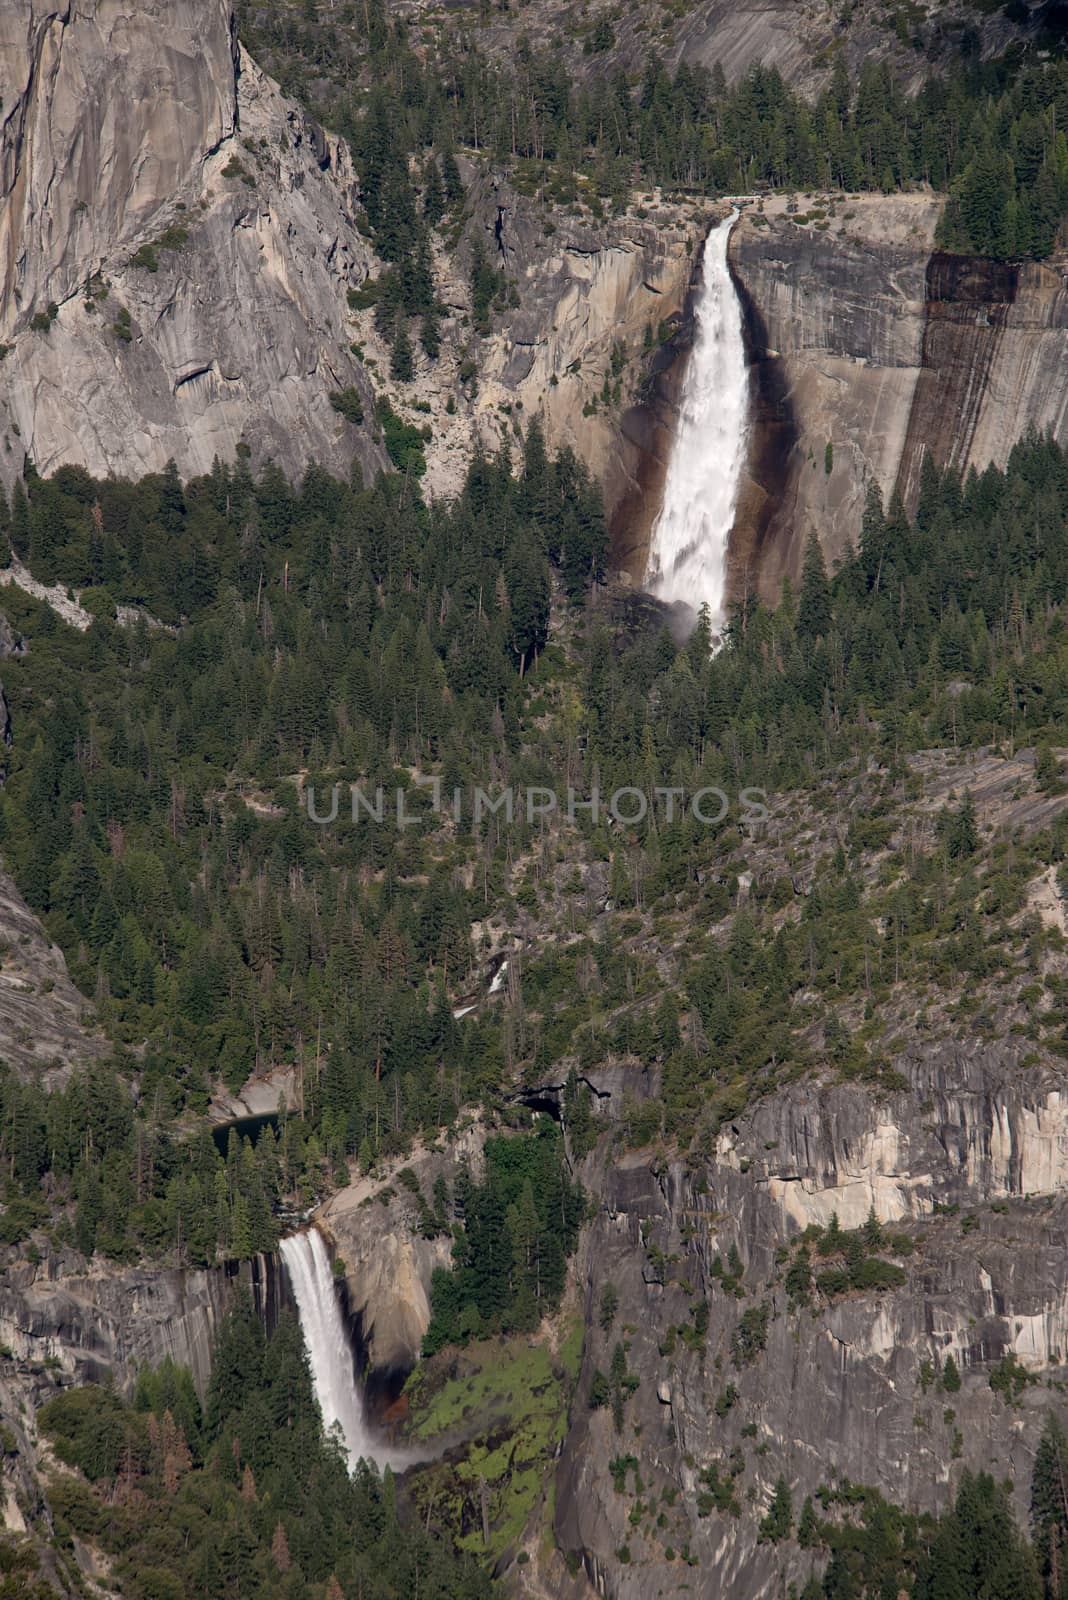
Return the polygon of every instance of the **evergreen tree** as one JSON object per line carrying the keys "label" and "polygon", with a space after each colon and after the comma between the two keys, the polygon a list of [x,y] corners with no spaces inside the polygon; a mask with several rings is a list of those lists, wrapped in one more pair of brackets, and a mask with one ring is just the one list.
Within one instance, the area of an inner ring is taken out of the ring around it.
{"label": "evergreen tree", "polygon": [[1047,1600],[1064,1600],[1068,1593],[1068,1443],[1059,1420],[1050,1412],[1035,1455],[1031,1484],[1031,1527]]}
{"label": "evergreen tree", "polygon": [[789,1487],[784,1477],[780,1475],[776,1482],[770,1504],[767,1512],[760,1522],[759,1537],[762,1542],[778,1543],[790,1536],[793,1526],[792,1496]]}
{"label": "evergreen tree", "polygon": [[414,366],[413,351],[408,331],[407,318],[399,314],[395,320],[391,346],[390,365],[391,376],[400,382],[410,382],[414,375]]}
{"label": "evergreen tree", "polygon": [[797,631],[800,638],[811,643],[829,633],[832,616],[831,594],[821,548],[815,535],[811,535],[805,550],[798,601]]}

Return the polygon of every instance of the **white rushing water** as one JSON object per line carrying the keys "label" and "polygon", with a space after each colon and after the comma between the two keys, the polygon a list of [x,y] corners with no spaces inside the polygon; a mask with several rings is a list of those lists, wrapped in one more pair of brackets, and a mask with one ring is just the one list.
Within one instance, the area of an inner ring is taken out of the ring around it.
{"label": "white rushing water", "polygon": [[667,603],[683,602],[695,611],[707,602],[714,630],[723,625],[727,551],[746,451],[748,425],[748,384],[740,305],[727,263],[728,238],[739,213],[735,211],[708,235],[703,251],[702,276],[695,300],[696,336],[684,380],[678,427],[667,471],[662,507],[652,533],[647,587]]}
{"label": "white rushing water", "polygon": [[327,1430],[339,1422],[351,1468],[361,1456],[374,1460],[381,1468],[387,1464],[396,1467],[404,1463],[404,1453],[384,1447],[370,1432],[354,1371],[353,1353],[338,1297],[332,1266],[322,1237],[314,1227],[281,1240],[279,1249],[290,1278],[302,1330],[308,1349],[315,1391]]}

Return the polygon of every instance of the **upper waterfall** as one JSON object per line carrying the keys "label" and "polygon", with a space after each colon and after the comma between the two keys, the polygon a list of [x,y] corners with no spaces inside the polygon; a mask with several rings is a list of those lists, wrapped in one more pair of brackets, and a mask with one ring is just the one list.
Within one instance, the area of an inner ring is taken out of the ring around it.
{"label": "upper waterfall", "polygon": [[331,1263],[322,1236],[314,1227],[281,1240],[279,1249],[290,1277],[302,1329],[308,1350],[314,1386],[327,1431],[339,1423],[351,1467],[362,1457],[374,1460],[379,1467],[400,1465],[409,1459],[403,1452],[385,1449],[369,1429],[355,1373],[353,1352],[342,1313]]}
{"label": "upper waterfall", "polygon": [[684,380],[677,431],[667,471],[662,506],[652,533],[647,582],[652,592],[669,603],[682,602],[695,610],[707,602],[714,630],[723,622],[728,541],[733,525],[740,479],[746,456],[749,404],[741,309],[726,259],[730,233],[739,213],[736,209],[707,236],[703,250],[700,284],[695,297],[695,340]]}

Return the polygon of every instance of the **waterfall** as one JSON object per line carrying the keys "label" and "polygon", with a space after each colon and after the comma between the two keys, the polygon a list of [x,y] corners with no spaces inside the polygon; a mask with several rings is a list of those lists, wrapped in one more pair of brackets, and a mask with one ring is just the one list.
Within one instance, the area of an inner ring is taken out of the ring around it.
{"label": "waterfall", "polygon": [[678,426],[666,477],[662,507],[653,530],[646,586],[668,603],[683,602],[695,610],[707,602],[714,630],[721,626],[724,613],[727,551],[746,452],[748,415],[748,383],[740,306],[727,263],[728,238],[739,213],[735,211],[706,237],[694,313],[697,333],[684,379]]}
{"label": "waterfall", "polygon": [[379,1466],[404,1464],[404,1452],[387,1450],[370,1432],[356,1378],[353,1352],[339,1300],[331,1263],[321,1234],[314,1228],[280,1240],[280,1253],[288,1271],[309,1356],[315,1392],[327,1431],[339,1424],[351,1467],[362,1457],[373,1459]]}

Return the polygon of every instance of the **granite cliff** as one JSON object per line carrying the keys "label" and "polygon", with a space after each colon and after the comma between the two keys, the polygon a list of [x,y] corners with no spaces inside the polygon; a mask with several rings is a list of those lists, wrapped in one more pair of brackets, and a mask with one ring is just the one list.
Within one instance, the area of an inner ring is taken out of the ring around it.
{"label": "granite cliff", "polygon": [[753,375],[754,417],[750,462],[731,553],[735,586],[754,579],[768,599],[776,597],[784,572],[796,578],[805,542],[815,532],[831,561],[856,537],[868,483],[874,482],[886,500],[896,490],[914,508],[924,451],[960,471],[1005,463],[1014,442],[1034,429],[1068,439],[1063,373],[1068,337],[1068,296],[1065,260],[1015,265],[945,255],[934,248],[940,201],[930,194],[886,196],[811,196],[770,200],[746,211],[732,238],[732,264],[745,309]]}
{"label": "granite cliff", "polygon": [[0,478],[9,486],[28,457],[42,473],[70,461],[98,474],[138,475],[174,460],[184,475],[208,470],[215,454],[230,460],[243,443],[256,463],[270,456],[295,476],[313,456],[344,470],[354,456],[371,470],[384,459],[369,433],[348,426],[330,405],[329,393],[354,386],[370,399],[366,375],[348,350],[344,291],[363,282],[373,256],[355,227],[352,167],[344,146],[307,120],[237,47],[228,0],[184,0],[178,5],[55,7],[19,0],[0,17],[0,331],[6,356],[0,368]]}
{"label": "granite cliff", "polygon": [[[773,1097],[723,1131],[711,1162],[656,1162],[636,1153],[589,1170],[599,1212],[585,1240],[582,1270],[588,1335],[582,1378],[557,1475],[555,1529],[561,1549],[576,1552],[602,1593],[623,1598],[671,1588],[677,1567],[664,1552],[686,1545],[703,1573],[701,1594],[746,1599],[780,1594],[784,1573],[803,1584],[814,1564],[807,1552],[758,1543],[758,1525],[780,1472],[791,1482],[795,1505],[837,1477],[871,1485],[910,1510],[945,1508],[959,1472],[968,1466],[1012,1477],[1023,1518],[1035,1443],[1068,1354],[1062,1195],[1068,1152],[1063,1086],[1028,1074],[1015,1050],[949,1044],[897,1064],[909,1087],[883,1098],[860,1088],[800,1086]],[[871,1214],[903,1235],[903,1287],[800,1305],[784,1287],[789,1248],[808,1224],[859,1228]],[[613,1338],[596,1330],[596,1308],[606,1281],[619,1291],[629,1370],[640,1378],[620,1439],[609,1415],[584,1403],[595,1367],[606,1368]],[[631,1498],[615,1493],[608,1462],[630,1450],[640,1459],[646,1501],[672,1504],[666,1527],[630,1520]],[[734,1510],[709,1512],[702,1474],[711,1464],[734,1479]],[[990,1375],[1007,1354],[1029,1372],[1011,1405],[990,1385]],[[753,1310],[765,1329],[758,1354],[741,1357],[736,1329]],[[944,1397],[929,1378],[951,1354],[964,1377],[961,1390]],[[744,1265],[739,1299],[712,1268],[735,1247]],[[708,1334],[695,1351],[670,1330],[694,1327],[694,1307],[707,1302]],[[621,1566],[615,1553],[626,1543],[631,1562]]]}
{"label": "granite cliff", "polygon": [[[230,0],[190,0],[129,15],[103,1],[59,10],[21,0],[0,19],[0,435],[0,478],[9,487],[28,457],[42,473],[70,461],[101,474],[137,475],[174,460],[185,475],[247,451],[254,466],[271,456],[293,477],[311,460],[374,471],[386,462],[374,420],[375,392],[430,413],[426,488],[435,495],[456,490],[474,444],[494,449],[541,416],[550,444],[572,446],[604,485],[617,565],[639,582],[670,445],[688,337],[685,315],[695,243],[712,219],[698,201],[637,193],[618,216],[545,203],[484,161],[466,160],[467,208],[462,232],[435,245],[443,351],[433,362],[419,350],[412,384],[393,383],[371,310],[350,311],[346,295],[382,269],[358,223],[360,199],[349,150],[282,94],[238,45]],[[923,449],[963,469],[1001,461],[1028,427],[1068,430],[1060,373],[1068,308],[1063,262],[998,269],[939,256],[933,244],[941,201],[929,195],[769,197],[749,209],[733,236],[732,261],[748,322],[756,427],[731,561],[735,586],[754,581],[771,597],[815,529],[832,559],[855,534],[868,481],[914,499]],[[675,54],[703,61],[714,46],[734,77],[756,59],[777,63],[791,81],[814,88],[823,32],[836,39],[834,15],[817,4],[791,35],[782,7],[709,7],[685,20]],[[470,264],[478,240],[507,285],[487,332],[471,329]],[[861,6],[839,42],[863,55],[872,20]],[[335,411],[330,395],[353,389],[366,419],[358,424]],[[983,28],[983,49],[1004,45],[1012,26]]]}
{"label": "granite cliff", "polygon": [[[1068,1371],[1068,1309],[1063,1198],[1068,1175],[1068,1103],[1060,1075],[1032,1067],[1021,1046],[945,1038],[894,1058],[900,1088],[883,1091],[817,1079],[778,1091],[723,1127],[710,1150],[683,1158],[613,1147],[625,1103],[659,1091],[654,1077],[620,1066],[595,1075],[595,1105],[606,1135],[579,1169],[591,1206],[564,1314],[584,1323],[582,1367],[547,1498],[538,1498],[521,1545],[537,1558],[512,1570],[521,1593],[630,1599],[678,1589],[688,1559],[707,1599],[769,1600],[822,1566],[821,1553],[759,1541],[759,1524],[780,1473],[791,1483],[796,1514],[806,1494],[847,1479],[877,1488],[892,1502],[914,1511],[945,1509],[963,1469],[992,1470],[1014,1481],[1018,1513],[1026,1521],[1031,1462],[1052,1395]],[[448,1257],[444,1242],[421,1239],[411,1195],[386,1172],[339,1192],[319,1216],[345,1264],[350,1304],[375,1386],[390,1388],[413,1365],[428,1321],[430,1274]],[[787,1275],[805,1229],[870,1227],[879,1224],[879,1253],[898,1267],[891,1287],[800,1296]],[[617,1434],[609,1408],[591,1408],[590,1387],[622,1338],[633,1389]],[[461,1159],[478,1168],[481,1134],[476,1126],[449,1150],[416,1152],[408,1161],[424,1193],[440,1173],[451,1182]],[[633,1456],[641,1485],[634,1495],[619,1489],[614,1465]],[[731,1489],[729,1506],[714,1508],[706,1485],[718,1475]],[[949,1355],[961,1372],[961,1388],[943,1389],[939,1376]],[[608,1284],[621,1308],[608,1328],[600,1311]],[[746,1319],[758,1330],[750,1349],[737,1334]],[[563,1086],[542,1086],[537,1103],[550,1104]],[[537,1531],[551,1517],[555,1554]],[[722,1264],[740,1260],[736,1284]],[[465,1426],[479,1428],[477,1407]]]}

